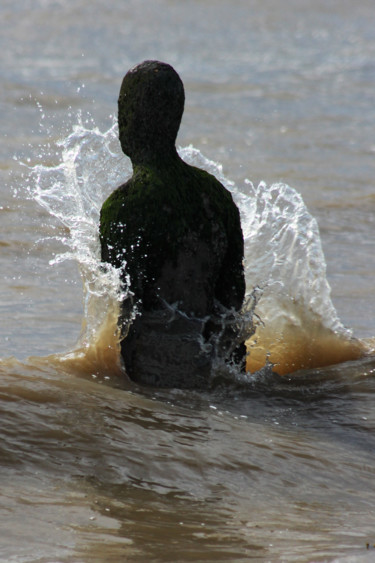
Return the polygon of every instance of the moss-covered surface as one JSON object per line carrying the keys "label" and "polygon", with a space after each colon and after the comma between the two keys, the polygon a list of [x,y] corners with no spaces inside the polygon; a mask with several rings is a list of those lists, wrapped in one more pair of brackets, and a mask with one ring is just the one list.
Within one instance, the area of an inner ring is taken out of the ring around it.
{"label": "moss-covered surface", "polygon": [[[245,286],[242,262],[243,256],[243,240],[238,211],[229,192],[211,175],[206,172],[186,164],[177,155],[167,163],[159,166],[136,166],[133,177],[110,196],[103,205],[100,222],[100,234],[103,259],[120,268],[126,262],[125,271],[130,275],[131,287],[137,299],[142,301],[145,308],[157,307],[159,286],[163,281],[163,270],[167,262],[173,275],[173,268],[181,268],[181,262],[195,255],[199,261],[200,250],[209,249],[200,273],[210,297],[207,302],[212,305],[215,298],[227,307],[240,308],[244,296]],[[196,311],[188,311],[201,315],[211,312],[209,304],[205,312],[198,306]],[[162,287],[161,296],[166,298]]]}

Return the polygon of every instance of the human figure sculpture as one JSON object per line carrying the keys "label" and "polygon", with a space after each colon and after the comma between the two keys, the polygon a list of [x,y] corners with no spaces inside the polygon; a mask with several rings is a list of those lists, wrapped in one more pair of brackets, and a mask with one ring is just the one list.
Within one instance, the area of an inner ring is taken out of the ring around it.
{"label": "human figure sculpture", "polygon": [[229,309],[238,312],[241,308],[245,293],[243,262],[244,247],[239,212],[230,194],[215,177],[184,162],[177,153],[175,143],[184,108],[184,89],[181,79],[170,65],[156,61],[145,61],[128,71],[123,80],[118,101],[119,137],[123,152],[131,158],[134,176],[111,194],[102,207],[100,221],[101,260],[121,269],[124,284],[130,283],[131,307],[135,307],[136,316],[129,328],[129,299],[124,302],[120,322],[125,330],[121,350],[126,372],[130,378],[138,383],[164,387],[196,388],[207,385],[216,348],[222,344],[229,361],[237,360],[244,362],[245,348],[232,328],[229,332],[233,345],[228,345],[228,333],[222,321]]}

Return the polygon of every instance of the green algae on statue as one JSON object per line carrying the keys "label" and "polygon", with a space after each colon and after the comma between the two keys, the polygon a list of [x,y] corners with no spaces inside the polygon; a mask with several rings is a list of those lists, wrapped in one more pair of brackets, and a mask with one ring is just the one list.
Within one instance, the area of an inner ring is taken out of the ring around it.
{"label": "green algae on statue", "polygon": [[[156,61],[145,61],[132,69],[125,75],[120,92],[118,104],[119,137],[124,153],[130,157],[133,165],[133,176],[106,200],[101,210],[100,233],[102,260],[122,269],[124,284],[130,279],[130,290],[138,313],[121,345],[126,373],[135,381],[156,386],[190,388],[206,386],[209,378],[214,354],[214,342],[218,342],[218,334],[223,332],[221,320],[224,311],[240,311],[244,299],[245,285],[243,266],[243,238],[238,210],[230,194],[216,178],[204,171],[186,164],[177,154],[175,143],[184,108],[184,89],[181,79],[170,65]],[[245,346],[237,341],[232,333],[237,355],[244,361]],[[124,303],[123,322],[128,323],[129,303]]]}

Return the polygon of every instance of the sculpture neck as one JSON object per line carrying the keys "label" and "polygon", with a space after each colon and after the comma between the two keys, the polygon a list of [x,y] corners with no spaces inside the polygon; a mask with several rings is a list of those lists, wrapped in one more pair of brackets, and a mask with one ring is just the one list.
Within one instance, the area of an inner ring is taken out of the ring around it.
{"label": "sculpture neck", "polygon": [[180,158],[175,147],[171,148],[173,149],[160,151],[158,150],[153,150],[151,154],[146,151],[143,151],[135,156],[132,156],[131,159],[134,171],[138,169],[146,168],[159,169],[168,167],[174,165],[180,161]]}

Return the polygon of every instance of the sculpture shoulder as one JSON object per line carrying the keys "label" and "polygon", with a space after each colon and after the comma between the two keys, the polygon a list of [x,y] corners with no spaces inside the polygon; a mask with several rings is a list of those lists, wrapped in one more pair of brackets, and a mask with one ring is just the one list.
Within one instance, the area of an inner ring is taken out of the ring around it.
{"label": "sculpture shoulder", "polygon": [[101,209],[100,218],[101,226],[106,223],[117,223],[124,220],[127,217],[135,216],[142,209],[144,209],[147,201],[150,197],[150,191],[155,193],[158,188],[155,178],[152,180],[138,175],[133,177],[125,183],[117,188],[112,193],[104,202]]}
{"label": "sculpture shoulder", "polygon": [[196,177],[201,187],[202,193],[206,193],[215,199],[219,200],[221,204],[225,203],[229,206],[235,205],[233,201],[232,195],[228,189],[213,175],[206,171],[192,166],[189,166],[193,175]]}
{"label": "sculpture shoulder", "polygon": [[232,227],[237,228],[240,220],[238,208],[233,199],[231,192],[214,176],[206,171],[194,167],[190,167],[199,184],[199,188],[204,204],[207,208],[208,214],[217,217],[222,217],[223,220],[229,221]]}
{"label": "sculpture shoulder", "polygon": [[102,205],[101,212],[101,217],[105,216],[108,212],[112,212],[116,209],[120,207],[125,203],[127,196],[128,187],[129,181],[120,186],[112,192]]}

